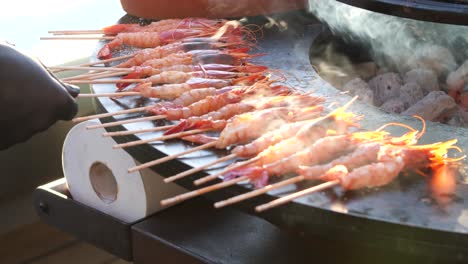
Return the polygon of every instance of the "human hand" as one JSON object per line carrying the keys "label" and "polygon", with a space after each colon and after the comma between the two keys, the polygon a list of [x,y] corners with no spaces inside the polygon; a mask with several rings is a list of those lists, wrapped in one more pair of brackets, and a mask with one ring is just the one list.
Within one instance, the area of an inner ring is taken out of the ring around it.
{"label": "human hand", "polygon": [[7,148],[12,145],[27,140],[36,133],[45,130],[59,120],[70,120],[77,114],[78,107],[74,99],[79,93],[79,89],[75,86],[65,84],[61,82],[52,74],[38,61],[24,54],[11,45],[0,43],[0,136],[0,150]]}

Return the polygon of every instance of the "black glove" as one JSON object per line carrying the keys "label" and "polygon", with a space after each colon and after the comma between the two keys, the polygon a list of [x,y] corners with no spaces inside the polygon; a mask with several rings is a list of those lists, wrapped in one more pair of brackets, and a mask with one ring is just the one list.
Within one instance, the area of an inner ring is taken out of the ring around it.
{"label": "black glove", "polygon": [[63,84],[38,61],[22,53],[12,46],[0,42],[0,150],[7,148],[13,144],[25,141],[38,132],[45,130],[58,120],[70,120],[77,114],[78,107],[74,99],[79,93],[79,89],[75,86]]}

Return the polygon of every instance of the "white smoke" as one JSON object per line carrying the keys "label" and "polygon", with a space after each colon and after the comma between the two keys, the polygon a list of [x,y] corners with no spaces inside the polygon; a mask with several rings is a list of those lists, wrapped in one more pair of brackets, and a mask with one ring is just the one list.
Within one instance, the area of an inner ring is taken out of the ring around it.
{"label": "white smoke", "polygon": [[468,59],[468,27],[419,21],[382,14],[350,6],[337,1],[321,0],[309,0],[309,11],[315,15],[320,20],[328,25],[333,32],[349,40],[363,43],[371,47],[372,54],[379,63],[385,63],[400,70],[405,64],[408,58],[421,50],[428,50],[424,47],[431,46],[441,46],[450,50],[458,64],[461,64],[464,60]]}

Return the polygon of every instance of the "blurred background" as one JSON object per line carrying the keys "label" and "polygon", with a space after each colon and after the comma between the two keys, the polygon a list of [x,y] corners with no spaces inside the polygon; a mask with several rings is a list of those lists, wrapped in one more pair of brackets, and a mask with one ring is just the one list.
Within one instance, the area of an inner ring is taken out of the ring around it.
{"label": "blurred background", "polygon": [[[55,249],[66,247],[69,251],[66,263],[101,263],[99,262],[90,262],[86,255],[97,261],[105,260],[107,264],[112,257],[106,253],[98,251],[88,245],[82,244],[62,233],[41,223],[34,210],[32,203],[32,191],[38,186],[63,177],[61,158],[63,141],[69,129],[73,126],[73,122],[58,122],[48,130],[35,136],[26,142],[0,152],[0,169],[2,177],[0,187],[0,210],[2,211],[0,219],[0,263],[53,263]],[[76,65],[87,62],[94,51],[97,44],[97,40],[40,40],[40,36],[48,36],[47,30],[98,29],[115,23],[125,14],[119,0],[74,0],[70,1],[52,0],[15,0],[2,3],[0,10],[0,37],[33,56],[38,57],[46,66],[65,65]],[[88,115],[94,111],[90,99],[79,99],[79,115]],[[63,77],[78,73],[76,71],[57,75]],[[85,85],[80,87],[84,93],[89,92],[89,87]]]}

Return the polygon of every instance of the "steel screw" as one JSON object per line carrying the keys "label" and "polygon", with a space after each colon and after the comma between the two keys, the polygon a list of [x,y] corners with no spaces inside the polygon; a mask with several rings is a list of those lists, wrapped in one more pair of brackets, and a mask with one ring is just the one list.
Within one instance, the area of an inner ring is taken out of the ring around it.
{"label": "steel screw", "polygon": [[40,202],[39,204],[39,208],[44,214],[48,214],[49,212],[49,208],[47,204],[43,202]]}

